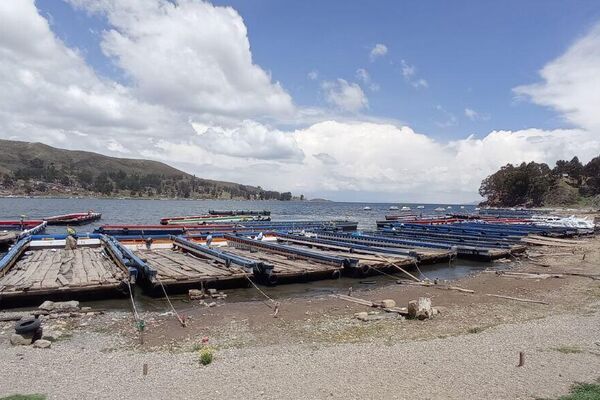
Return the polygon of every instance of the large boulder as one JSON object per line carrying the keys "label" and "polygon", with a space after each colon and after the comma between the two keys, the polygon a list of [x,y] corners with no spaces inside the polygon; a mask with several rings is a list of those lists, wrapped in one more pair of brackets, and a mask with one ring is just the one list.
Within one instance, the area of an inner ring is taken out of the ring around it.
{"label": "large boulder", "polygon": [[408,303],[407,309],[409,318],[422,320],[432,318],[434,314],[434,312],[432,307],[431,298],[421,297],[417,300],[413,300]]}

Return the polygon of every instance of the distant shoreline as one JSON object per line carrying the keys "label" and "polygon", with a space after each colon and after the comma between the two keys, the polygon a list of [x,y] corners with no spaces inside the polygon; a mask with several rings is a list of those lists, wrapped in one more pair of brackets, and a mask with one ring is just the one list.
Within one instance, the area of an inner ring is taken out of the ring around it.
{"label": "distant shoreline", "polygon": [[16,195],[0,195],[0,199],[76,199],[87,200],[91,199],[96,200],[147,200],[166,201],[170,200],[193,201],[228,201],[251,202],[270,202],[274,201],[281,202],[311,202],[308,200],[284,200],[272,199],[266,200],[250,199],[252,200],[244,199],[221,199],[199,198],[180,198],[174,197],[170,198],[162,197],[143,197],[133,196],[131,197],[97,196],[38,196]]}

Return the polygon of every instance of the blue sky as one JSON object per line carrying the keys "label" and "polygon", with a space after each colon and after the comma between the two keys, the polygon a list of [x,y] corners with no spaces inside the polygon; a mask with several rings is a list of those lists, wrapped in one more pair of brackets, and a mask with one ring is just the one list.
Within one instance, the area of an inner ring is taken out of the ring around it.
{"label": "blue sky", "polygon": [[549,163],[578,156],[584,162],[600,154],[600,11],[599,1],[429,1],[425,2],[291,1],[272,0],[204,2],[197,0],[8,0],[1,9],[0,62],[0,137],[16,140],[39,141],[58,147],[94,151],[113,156],[156,159],[205,178],[225,180],[339,200],[460,202],[477,200],[480,181],[505,164],[532,161]]}
{"label": "blue sky", "polygon": [[[359,1],[310,1],[292,2],[273,0],[253,1],[214,1],[213,4],[233,7],[241,14],[247,27],[254,61],[272,74],[301,106],[323,105],[325,101],[319,90],[319,82],[307,79],[308,72],[317,71],[321,79],[342,78],[353,82],[358,68],[365,68],[380,88],[377,92],[369,92],[369,114],[377,117],[397,119],[436,138],[455,139],[471,134],[484,135],[495,129],[519,130],[534,127],[545,129],[569,126],[552,110],[515,99],[513,87],[537,81],[539,68],[565,51],[572,42],[586,32],[600,20],[600,3],[596,1],[510,1],[412,2],[380,1],[367,4]],[[87,60],[99,73],[120,81],[126,80],[121,72],[102,52],[99,45],[99,33],[107,27],[105,18],[74,9],[63,1],[39,0],[35,3],[42,12],[52,15],[54,31],[67,43],[82,50]],[[402,75],[402,60],[415,67],[417,77],[427,80],[428,88],[414,88]],[[378,42],[388,47],[388,55],[371,63],[369,51]],[[463,114],[466,107],[483,114],[484,118],[472,121]],[[457,119],[453,124],[447,112]]]}

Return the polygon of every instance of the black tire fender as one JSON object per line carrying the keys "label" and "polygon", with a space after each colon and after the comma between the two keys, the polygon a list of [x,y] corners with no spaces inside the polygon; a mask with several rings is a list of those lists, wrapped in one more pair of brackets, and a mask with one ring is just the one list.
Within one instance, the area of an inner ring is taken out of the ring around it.
{"label": "black tire fender", "polygon": [[15,324],[15,332],[18,334],[22,334],[35,332],[41,325],[41,320],[34,317],[28,317],[20,320]]}

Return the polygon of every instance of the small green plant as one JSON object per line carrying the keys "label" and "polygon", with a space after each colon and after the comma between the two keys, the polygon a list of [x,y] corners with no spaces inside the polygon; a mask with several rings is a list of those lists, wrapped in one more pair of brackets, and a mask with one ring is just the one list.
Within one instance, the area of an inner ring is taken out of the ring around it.
{"label": "small green plant", "polygon": [[574,354],[583,353],[582,349],[576,346],[562,345],[564,346],[555,347],[551,349],[559,352],[563,354]]}
{"label": "small green plant", "polygon": [[214,353],[212,348],[208,347],[203,347],[199,352],[199,359],[201,364],[205,366],[210,364],[213,360]]}
{"label": "small green plant", "polygon": [[600,384],[598,383],[589,384],[585,383],[579,383],[574,385],[573,385],[570,391],[570,394],[565,396],[560,397],[559,400],[596,400],[600,399]]}
{"label": "small green plant", "polygon": [[46,396],[45,395],[37,394],[33,394],[27,395],[15,394],[17,395],[13,395],[5,397],[0,398],[0,400],[46,400]]}

